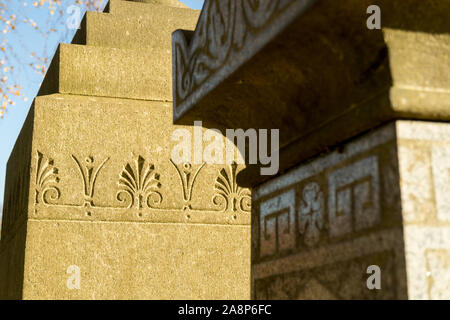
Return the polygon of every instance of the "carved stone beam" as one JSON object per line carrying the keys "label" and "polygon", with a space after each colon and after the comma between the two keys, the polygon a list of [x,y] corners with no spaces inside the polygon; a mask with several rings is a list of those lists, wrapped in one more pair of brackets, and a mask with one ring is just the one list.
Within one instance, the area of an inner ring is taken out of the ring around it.
{"label": "carved stone beam", "polygon": [[[392,0],[266,0],[254,1],[232,0],[206,0],[195,32],[191,33],[179,30],[173,34],[173,72],[174,120],[176,124],[192,125],[194,120],[202,120],[204,125],[222,130],[226,128],[280,129],[280,173],[305,160],[364,132],[394,119],[450,120],[450,74],[435,66],[450,66],[450,1]],[[260,168],[250,166],[237,177],[240,184],[255,185],[267,178],[259,176]],[[369,30],[367,7],[377,4],[381,9],[382,29]]]}

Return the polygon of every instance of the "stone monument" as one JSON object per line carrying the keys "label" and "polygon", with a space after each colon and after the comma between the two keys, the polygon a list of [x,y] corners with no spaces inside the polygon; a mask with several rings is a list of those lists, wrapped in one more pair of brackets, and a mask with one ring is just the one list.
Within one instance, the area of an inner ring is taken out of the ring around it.
{"label": "stone monument", "polygon": [[[280,129],[280,170],[277,176],[260,175],[261,165],[249,165],[238,176],[238,185],[252,187],[252,298],[261,299],[450,299],[450,293],[450,48],[450,1],[388,0],[305,0],[259,1],[257,5],[233,0],[206,0],[195,32],[179,30],[173,34],[174,119],[177,124],[192,125],[193,120],[202,120],[206,126],[215,128]],[[371,28],[368,21],[374,9],[381,17],[381,29]]]}
{"label": "stone monument", "polygon": [[105,13],[87,12],[72,44],[60,44],[43,84],[32,106],[8,163],[0,249],[0,299],[248,299],[250,295],[250,209],[251,195],[248,189],[237,186],[236,175],[244,166],[185,163],[175,163],[171,157],[171,151],[177,143],[171,139],[174,130],[182,127],[172,125],[171,32],[177,28],[194,29],[200,12],[184,8],[178,1],[130,1],[110,0]]}

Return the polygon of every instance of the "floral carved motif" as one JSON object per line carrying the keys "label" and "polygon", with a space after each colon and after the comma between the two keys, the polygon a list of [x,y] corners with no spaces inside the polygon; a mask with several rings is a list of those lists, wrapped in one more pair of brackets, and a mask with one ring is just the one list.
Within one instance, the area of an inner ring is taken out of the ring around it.
{"label": "floral carved motif", "polygon": [[304,243],[308,246],[312,246],[318,243],[320,236],[320,232],[324,225],[324,197],[319,185],[314,182],[305,186],[302,193],[302,199],[298,208],[299,220],[299,232],[304,235]]}
{"label": "floral carved motif", "polygon": [[84,196],[85,206],[94,206],[93,198],[94,196],[94,188],[96,180],[100,171],[109,159],[109,158],[104,159],[100,165],[96,167],[94,159],[91,155],[85,159],[84,163],[78,160],[76,156],[72,155],[72,160],[76,163],[80,173],[83,182],[84,192]]}
{"label": "floral carved motif", "polygon": [[44,155],[38,151],[37,154],[37,162],[36,181],[35,199],[36,203],[52,204],[57,201],[60,197],[61,193],[57,186],[59,182],[58,171],[54,164],[54,159],[44,157]]}
{"label": "floral carved motif", "polygon": [[[250,192],[246,189],[241,188],[236,184],[237,164],[230,165],[229,171],[222,169],[215,180],[214,193],[210,209],[202,203],[203,208],[192,208],[193,192],[198,177],[205,164],[194,166],[188,163],[178,165],[171,161],[176,170],[183,202],[181,207],[173,205],[174,201],[169,201],[163,198],[161,177],[154,165],[140,155],[136,156],[134,160],[125,164],[119,174],[117,182],[118,190],[115,197],[118,204],[102,205],[95,202],[96,188],[96,182],[107,164],[110,158],[106,158],[100,163],[96,163],[93,156],[86,157],[83,162],[75,155],[71,156],[82,182],[83,199],[79,204],[62,203],[61,198],[59,171],[54,164],[54,160],[46,157],[38,151],[37,156],[37,167],[35,189],[35,204],[39,205],[72,208],[84,208],[86,215],[92,216],[92,208],[115,209],[136,209],[140,211],[146,209],[163,212],[177,210],[195,212],[223,212],[228,211],[246,213],[250,211],[251,201]],[[141,212],[138,217],[142,217]]]}
{"label": "floral carved motif", "polygon": [[162,196],[159,190],[161,186],[159,174],[155,172],[155,166],[146,162],[144,158],[139,155],[132,166],[129,162],[125,165],[119,177],[118,185],[121,190],[117,192],[117,200],[124,203],[128,203],[128,209],[134,206],[139,209],[142,209],[143,207],[152,208],[162,202]]}
{"label": "floral carved motif", "polygon": [[191,203],[192,197],[192,193],[194,185],[198,175],[204,166],[204,163],[199,166],[194,167],[191,163],[183,163],[178,165],[171,159],[170,161],[175,168],[178,174],[182,188],[184,204],[183,210],[188,210],[192,209]]}
{"label": "floral carved motif", "polygon": [[224,212],[229,209],[234,212],[240,211],[245,212],[249,212],[251,207],[251,197],[250,192],[246,189],[239,187],[236,181],[237,171],[237,165],[238,164],[234,163],[229,166],[229,172],[224,167],[220,172],[219,176],[217,177],[215,185],[215,189],[216,193],[213,198],[213,203],[217,206],[221,206]]}

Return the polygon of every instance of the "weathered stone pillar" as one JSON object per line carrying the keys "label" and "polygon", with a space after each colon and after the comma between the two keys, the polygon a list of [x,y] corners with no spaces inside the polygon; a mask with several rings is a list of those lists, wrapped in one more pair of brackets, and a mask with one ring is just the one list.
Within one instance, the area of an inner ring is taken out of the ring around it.
{"label": "weathered stone pillar", "polygon": [[[238,184],[252,187],[252,297],[259,299],[427,299],[450,298],[450,123],[450,24],[450,1],[389,0],[383,1],[348,0],[344,1],[324,0],[260,1],[259,6],[250,6],[238,1],[211,1],[206,2],[195,33],[180,31],[173,34],[174,74],[174,106],[175,124],[190,124],[195,119],[215,128],[280,129],[280,170],[277,177],[260,175],[261,165],[250,165],[238,175]],[[367,8],[377,4],[381,10],[382,30],[372,30],[367,27]],[[370,287],[380,278],[381,289]]]}
{"label": "weathered stone pillar", "polygon": [[[341,149],[316,158],[254,189],[253,258],[252,274],[255,299],[447,299],[450,293],[450,237],[448,201],[450,189],[450,124],[415,121],[395,121],[343,145]],[[369,290],[367,286],[368,273],[367,268],[374,265],[381,269],[381,290]]]}
{"label": "weathered stone pillar", "polygon": [[7,179],[0,251],[0,297],[31,299],[249,299],[250,293],[250,190],[236,186],[236,176],[243,166],[210,165],[202,162],[176,164],[171,157],[172,150],[177,143],[171,139],[174,130],[184,128],[172,124],[172,110],[170,33],[176,28],[194,28],[198,18],[198,11],[170,6],[111,0],[108,13],[87,13],[73,44],[60,44],[38,96],[35,100],[8,163]]}

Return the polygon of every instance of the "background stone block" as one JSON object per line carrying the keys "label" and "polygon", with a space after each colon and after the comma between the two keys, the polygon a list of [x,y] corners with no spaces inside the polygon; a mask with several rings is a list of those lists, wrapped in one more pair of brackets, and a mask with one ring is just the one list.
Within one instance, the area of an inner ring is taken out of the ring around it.
{"label": "background stone block", "polygon": [[[342,146],[342,150],[326,154],[254,189],[252,235],[252,281],[254,298],[275,299],[328,299],[446,299],[450,298],[449,275],[450,226],[448,217],[450,145],[450,124],[410,121],[397,121],[382,127]],[[378,265],[381,269],[381,290],[369,290],[365,284],[369,276],[366,269],[371,265]],[[268,205],[276,202],[278,206]]]}
{"label": "background stone block", "polygon": [[138,50],[99,47],[69,44],[60,44],[39,93],[41,95],[56,93],[93,96],[165,101],[171,101],[170,58],[169,52],[162,48],[148,48],[144,51]]}
{"label": "background stone block", "polygon": [[[174,116],[176,124],[189,124],[194,119],[201,119],[205,126],[214,128],[279,129],[280,173],[286,172],[307,160],[367,131],[394,120],[411,119],[423,121],[450,121],[449,92],[450,74],[437,66],[450,66],[450,1],[392,0],[301,0],[267,1],[255,6],[235,0],[212,0],[206,2],[199,19],[195,32],[179,30],[173,33]],[[260,174],[261,165],[249,165],[237,178],[242,186],[257,186],[270,178]],[[367,28],[367,9],[374,4],[380,8],[382,17],[380,29]]]}
{"label": "background stone block", "polygon": [[91,46],[121,48],[143,50],[147,48],[162,47],[171,55],[171,34],[176,28],[193,29],[197,23],[199,11],[195,10],[157,5],[132,3],[128,4],[124,1],[119,1],[119,4],[112,3],[109,14],[93,12],[87,12],[85,18],[82,23],[83,27],[77,34],[73,43],[78,44],[83,44]]}

